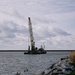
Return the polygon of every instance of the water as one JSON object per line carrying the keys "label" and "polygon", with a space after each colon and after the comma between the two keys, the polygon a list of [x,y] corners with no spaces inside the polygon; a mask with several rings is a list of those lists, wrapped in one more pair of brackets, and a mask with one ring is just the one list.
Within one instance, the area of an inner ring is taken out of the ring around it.
{"label": "water", "polygon": [[14,75],[18,72],[22,73],[20,74],[23,75],[33,75],[39,73],[40,73],[45,70],[52,64],[60,60],[61,57],[64,57],[69,56],[70,52],[51,52],[46,54],[36,55],[24,55],[23,52],[4,52],[2,53],[1,51],[0,56],[0,75]]}

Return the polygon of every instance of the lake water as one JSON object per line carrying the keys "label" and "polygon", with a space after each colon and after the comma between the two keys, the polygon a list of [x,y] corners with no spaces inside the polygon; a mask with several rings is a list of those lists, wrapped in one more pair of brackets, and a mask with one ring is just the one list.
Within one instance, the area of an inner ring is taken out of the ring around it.
{"label": "lake water", "polygon": [[50,52],[46,54],[36,55],[24,55],[24,53],[22,52],[0,52],[0,75],[14,75],[18,72],[22,74],[20,75],[32,75],[40,73],[45,70],[50,66],[52,66],[50,65],[60,60],[60,58],[65,57],[70,55],[70,52]]}

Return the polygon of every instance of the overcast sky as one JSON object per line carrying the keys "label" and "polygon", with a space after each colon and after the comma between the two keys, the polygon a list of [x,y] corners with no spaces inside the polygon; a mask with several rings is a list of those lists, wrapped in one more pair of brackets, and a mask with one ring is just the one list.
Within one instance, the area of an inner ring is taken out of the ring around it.
{"label": "overcast sky", "polygon": [[28,43],[29,39],[28,17],[31,17],[33,29],[35,43],[37,47],[41,47],[39,46],[44,43],[46,47],[45,49],[58,50],[62,50],[64,49],[71,50],[75,49],[75,0],[0,0],[0,50],[2,49],[4,50],[11,49],[13,50],[18,49],[16,50],[21,49],[28,49],[29,41]]}

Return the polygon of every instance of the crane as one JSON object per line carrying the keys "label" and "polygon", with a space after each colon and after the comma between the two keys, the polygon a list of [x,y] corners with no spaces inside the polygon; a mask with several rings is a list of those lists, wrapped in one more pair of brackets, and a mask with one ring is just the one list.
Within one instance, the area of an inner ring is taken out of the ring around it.
{"label": "crane", "polygon": [[[37,49],[39,48],[35,47],[35,44],[33,34],[32,25],[30,17],[28,17],[28,22],[29,28],[30,40],[30,46],[28,46],[28,52],[24,52],[24,54],[46,54],[46,50],[45,52],[44,50],[41,45],[41,48]],[[31,51],[30,49],[31,47]]]}

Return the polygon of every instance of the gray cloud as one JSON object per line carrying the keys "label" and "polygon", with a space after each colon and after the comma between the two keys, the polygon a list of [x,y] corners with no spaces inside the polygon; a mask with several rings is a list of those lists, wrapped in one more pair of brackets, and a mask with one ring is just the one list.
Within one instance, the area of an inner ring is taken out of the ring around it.
{"label": "gray cloud", "polygon": [[[21,15],[21,13],[20,13],[15,9],[12,15],[15,16],[21,19],[24,19],[24,17],[25,16]],[[13,15],[13,14],[14,14],[15,15]]]}
{"label": "gray cloud", "polygon": [[47,23],[45,24],[52,23],[56,23],[56,21],[52,19],[47,18],[42,16],[42,19],[41,17],[37,18],[35,18],[37,22],[38,21],[40,23]]}
{"label": "gray cloud", "polygon": [[57,35],[67,36],[71,35],[71,34],[61,29],[57,28],[58,29],[54,29],[54,31],[56,34]]}
{"label": "gray cloud", "polygon": [[[17,36],[15,35],[16,33],[20,34],[27,35],[28,31],[26,27],[24,26],[20,26],[12,21],[4,21],[2,24],[3,27],[1,29],[6,35],[5,39],[6,38],[15,38]],[[21,29],[21,27],[22,27],[22,28]]]}
{"label": "gray cloud", "polygon": [[[28,22],[27,17],[30,16],[32,20],[33,28],[35,41],[40,42],[46,42],[47,46],[47,49],[63,49],[62,45],[63,47],[64,45],[64,49],[68,49],[73,47],[73,49],[75,48],[75,46],[74,48],[75,42],[74,44],[75,40],[71,37],[74,37],[75,39],[74,31],[75,31],[74,27],[75,21],[74,22],[75,18],[74,17],[75,13],[75,1],[73,0],[61,0],[63,1],[59,0],[6,0],[8,1],[4,0],[2,1],[0,1],[0,31],[0,46],[6,47],[7,49],[7,46],[11,48],[11,47],[15,49],[16,47],[16,49],[21,48],[19,49],[24,48],[27,46],[27,41],[29,34],[29,32],[28,25],[27,20]],[[13,42],[13,47],[12,45]],[[51,28],[52,27],[54,28]],[[38,44],[39,46],[39,43]]]}
{"label": "gray cloud", "polygon": [[[41,32],[42,31],[38,30],[38,35],[35,29],[34,35],[35,39],[36,40],[41,41],[42,39],[46,40],[44,39],[48,40],[49,43],[49,40],[51,43],[52,41],[50,41],[50,40],[51,38],[57,37],[61,36],[59,37],[63,37],[67,38],[65,37],[73,35],[61,29],[57,28],[53,28],[55,27],[51,28],[51,30],[47,28],[48,29],[45,29]],[[46,38],[50,38],[50,39],[49,39]],[[40,36],[39,37],[39,35],[40,35]]]}

